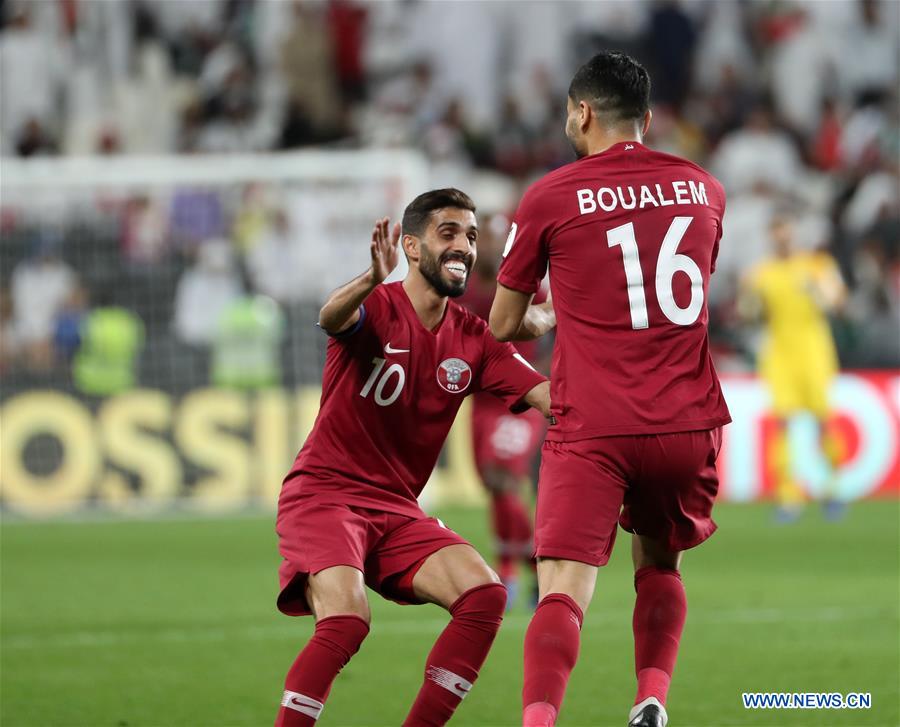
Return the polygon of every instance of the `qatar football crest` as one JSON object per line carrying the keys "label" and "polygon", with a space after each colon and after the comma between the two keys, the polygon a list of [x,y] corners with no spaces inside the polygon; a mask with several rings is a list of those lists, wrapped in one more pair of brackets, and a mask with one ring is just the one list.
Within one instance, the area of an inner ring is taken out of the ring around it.
{"label": "qatar football crest", "polygon": [[449,358],[440,363],[437,370],[437,380],[440,386],[445,390],[451,393],[460,393],[466,390],[471,383],[472,373],[470,366],[464,361],[458,358]]}

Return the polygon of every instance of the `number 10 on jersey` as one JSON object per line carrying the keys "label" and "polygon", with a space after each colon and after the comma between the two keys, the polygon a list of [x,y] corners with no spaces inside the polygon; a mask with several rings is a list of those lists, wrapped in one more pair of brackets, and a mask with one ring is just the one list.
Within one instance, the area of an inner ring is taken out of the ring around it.
{"label": "number 10 on jersey", "polygon": [[[405,371],[399,363],[394,363],[381,373],[386,362],[384,358],[375,357],[372,361],[374,368],[360,392],[361,397],[366,398],[374,387],[374,402],[380,406],[388,406],[395,402],[400,395],[405,383]],[[393,390],[385,397],[385,390],[396,373],[396,379]]]}
{"label": "number 10 on jersey", "polygon": [[[702,309],[704,298],[702,273],[695,261],[687,255],[675,252],[693,218],[686,215],[673,219],[664,238],[657,261],[655,279],[655,287],[658,302],[666,318],[677,325],[690,325],[696,321]],[[649,321],[643,277],[633,223],[628,222],[607,232],[608,247],[621,246],[633,330],[649,328]],[[689,304],[682,309],[674,299],[673,284],[675,273],[680,271],[688,275],[691,283],[691,296]]]}

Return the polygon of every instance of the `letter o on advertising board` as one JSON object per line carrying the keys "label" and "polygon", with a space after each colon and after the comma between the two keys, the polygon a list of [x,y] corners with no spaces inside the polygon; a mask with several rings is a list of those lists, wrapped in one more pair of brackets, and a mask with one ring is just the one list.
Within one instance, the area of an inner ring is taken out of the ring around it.
{"label": "letter o on advertising board", "polygon": [[[9,400],[3,408],[0,432],[0,489],[5,505],[29,515],[48,515],[62,513],[78,509],[90,495],[95,484],[100,464],[100,457],[91,413],[72,397],[51,391],[25,393]],[[40,434],[50,434],[60,441],[63,450],[62,461],[55,471],[44,475],[31,472],[25,465],[24,454],[29,441]]]}

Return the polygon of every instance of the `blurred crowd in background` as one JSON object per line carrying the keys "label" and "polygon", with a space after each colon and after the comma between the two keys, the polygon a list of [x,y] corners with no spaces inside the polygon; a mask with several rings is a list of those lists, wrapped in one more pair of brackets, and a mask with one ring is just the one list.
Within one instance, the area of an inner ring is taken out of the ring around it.
{"label": "blurred crowd in background", "polygon": [[[720,369],[749,369],[754,337],[737,315],[736,299],[741,275],[769,254],[768,223],[775,211],[795,215],[799,247],[828,250],[838,261],[852,295],[833,323],[844,367],[900,366],[900,116],[897,109],[900,3],[890,1],[481,2],[310,0],[283,3],[248,0],[6,2],[0,2],[0,148],[4,156],[214,154],[320,148],[413,148],[426,153],[433,185],[504,190],[479,203],[484,211],[510,214],[527,183],[574,158],[563,133],[567,84],[576,67],[598,49],[622,49],[644,62],[653,79],[654,121],[646,144],[699,162],[721,178],[729,197],[718,268],[710,294],[711,330]],[[4,206],[0,312],[0,369],[28,377],[69,367],[84,346],[85,318],[94,310],[118,315],[93,323],[96,338],[134,358],[150,342],[168,336],[184,355],[206,355],[229,303],[234,327],[252,320],[269,347],[295,347],[291,311],[316,305],[317,287],[296,284],[303,271],[301,247],[324,243],[296,238],[285,215],[258,186],[227,194],[197,189],[178,190],[166,204],[136,195],[95,229],[77,232],[80,248],[73,251],[71,225],[31,229]],[[153,313],[128,305],[115,284],[118,267],[155,271],[145,281]],[[256,368],[264,382],[279,376],[275,353]],[[87,364],[80,377],[110,379]]]}

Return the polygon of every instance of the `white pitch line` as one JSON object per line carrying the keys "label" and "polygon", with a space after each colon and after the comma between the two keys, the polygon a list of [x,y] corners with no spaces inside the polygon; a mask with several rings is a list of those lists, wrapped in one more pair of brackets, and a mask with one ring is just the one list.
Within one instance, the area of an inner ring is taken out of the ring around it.
{"label": "white pitch line", "polygon": [[[143,642],[170,643],[225,642],[239,640],[270,640],[274,638],[299,639],[303,635],[294,623],[287,621],[280,624],[227,628],[165,628],[151,631],[87,630],[55,635],[14,635],[4,638],[0,646],[5,650],[26,650],[42,648],[70,648],[118,646],[122,644]],[[773,609],[745,609],[689,613],[688,622],[693,624],[828,623],[857,621],[881,616],[892,622],[897,618],[897,614],[886,615],[883,610],[833,607],[827,607],[809,611]],[[380,635],[412,635],[438,633],[448,622],[447,618],[409,621],[376,620],[372,626],[372,636],[376,638]],[[530,620],[530,613],[506,615],[502,630],[524,631]],[[610,614],[590,614],[586,620],[587,629],[598,623],[607,623],[617,620]]]}

